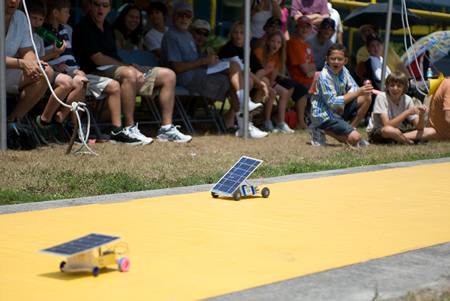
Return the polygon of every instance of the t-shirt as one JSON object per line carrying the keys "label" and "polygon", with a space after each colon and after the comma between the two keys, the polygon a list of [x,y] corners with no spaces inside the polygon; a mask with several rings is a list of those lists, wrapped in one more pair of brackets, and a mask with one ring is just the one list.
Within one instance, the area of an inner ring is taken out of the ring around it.
{"label": "t-shirt", "polygon": [[117,51],[114,30],[111,24],[105,21],[103,25],[104,29],[102,32],[91,18],[90,15],[86,15],[74,28],[73,35],[73,47],[74,55],[82,70],[87,73],[91,73],[96,70],[97,66],[90,58],[93,55],[99,52],[103,54],[111,57],[119,61],[122,61]]}
{"label": "t-shirt", "polygon": [[[265,76],[270,79],[272,73],[274,69],[279,69],[281,66],[281,62],[280,57],[278,53],[272,54],[274,55],[269,56],[267,62],[267,66],[265,66],[265,70],[266,72]],[[259,48],[254,51],[256,56],[263,65],[263,48]]]}
{"label": "t-shirt", "polygon": [[33,33],[33,38],[39,58],[43,57],[45,54],[44,41],[37,33]]}
{"label": "t-shirt", "polygon": [[315,63],[312,54],[312,50],[308,43],[300,41],[299,39],[294,37],[287,42],[286,52],[287,56],[287,60],[286,62],[291,78],[307,87],[313,82],[313,78],[306,78],[302,71],[300,69],[299,65],[304,64]]}
{"label": "t-shirt", "polygon": [[17,53],[20,48],[24,48],[31,47],[32,45],[29,33],[28,24],[25,15],[22,11],[16,10],[12,16],[10,22],[9,28],[5,40],[5,56],[12,57],[17,57],[19,53]]}
{"label": "t-shirt", "polygon": [[445,112],[450,110],[450,79],[444,79],[439,86],[435,92],[431,102],[428,117],[427,127],[433,127],[436,131],[438,140],[450,140],[450,127],[449,123],[445,119]]}
{"label": "t-shirt", "polygon": [[[272,7],[272,3],[270,3],[270,9],[267,11],[262,10],[255,13],[251,18],[251,22],[250,26],[251,30],[252,38],[258,38],[262,37],[265,33],[265,32],[263,28],[268,19],[273,16]],[[257,5],[257,1],[254,1],[255,5]]]}
{"label": "t-shirt", "polygon": [[[66,48],[64,52],[58,57],[47,62],[51,65],[57,65],[63,62],[68,66],[67,70],[70,71],[77,70],[80,68],[74,57],[73,53],[72,42],[71,44],[73,30],[71,26],[62,24],[59,25],[58,29],[53,28],[51,24],[45,23],[44,22],[43,27],[52,31],[52,33],[56,35],[60,40],[64,40],[66,43]],[[53,44],[48,44],[50,43],[44,42],[46,51],[53,49]]]}
{"label": "t-shirt", "polygon": [[[373,56],[369,56],[371,66],[373,73],[374,78],[378,81],[381,81],[382,69],[383,59],[382,57],[378,58]],[[386,67],[385,78],[391,73],[389,66],[388,68],[388,66]]]}
{"label": "t-shirt", "polygon": [[[244,49],[243,47],[239,47],[233,44],[234,43],[230,41],[222,47],[218,54],[219,58],[230,58],[236,56],[238,56],[241,60],[243,64],[244,60]],[[255,55],[253,51],[250,51],[250,71],[254,73],[261,69],[264,69],[262,65],[258,59]]]}
{"label": "t-shirt", "polygon": [[[154,28],[152,28],[145,36],[145,44],[148,50],[152,51],[156,49],[160,49],[161,47],[162,40],[164,36],[165,33],[162,33],[157,30]],[[170,29],[167,27],[165,27],[166,32]]]}
{"label": "t-shirt", "polygon": [[[172,27],[164,36],[161,46],[161,64],[162,66],[170,68],[170,62],[188,62],[193,61],[198,59],[197,47],[194,39],[189,32],[185,32],[179,31]],[[195,73],[195,69],[191,70],[177,74],[177,86],[184,86],[188,84],[193,78],[193,74]]]}
{"label": "t-shirt", "polygon": [[[397,64],[401,62],[400,58],[399,57],[395,51],[390,45],[388,48],[387,65],[392,72],[394,71],[398,71],[398,69]],[[362,46],[357,52],[357,63],[362,62],[360,61],[365,61],[370,55],[368,51],[366,46]]]}
{"label": "t-shirt", "polygon": [[316,34],[313,36],[309,36],[306,40],[306,41],[310,46],[312,50],[312,53],[316,68],[319,72],[323,67],[325,63],[325,58],[327,55],[328,50],[330,46],[334,44],[331,40],[326,41],[324,44],[321,44]]}
{"label": "t-shirt", "polygon": [[[317,13],[321,15],[325,15],[330,13],[329,12],[327,4],[327,0],[292,0],[291,11],[291,17],[294,17],[297,13],[299,11],[304,15],[311,15]],[[312,25],[312,30],[310,34],[310,35],[314,35],[316,34],[318,30],[318,26],[316,25]]]}
{"label": "t-shirt", "polygon": [[[370,133],[375,129],[382,128],[384,127],[380,115],[383,114],[387,114],[390,121],[395,118],[405,111],[415,106],[411,97],[404,94],[401,96],[398,104],[393,103],[388,93],[383,92],[378,95],[375,100],[372,113],[366,131]],[[407,119],[411,121],[419,117],[416,113],[413,115],[408,115]],[[402,122],[396,127],[399,128],[402,126]]]}
{"label": "t-shirt", "polygon": [[131,41],[131,39],[125,39],[124,34],[117,29],[114,30],[114,31],[116,38],[116,40],[120,43],[121,47],[120,48],[124,49],[128,52],[131,52],[135,50],[139,50],[143,43],[142,38],[143,37],[140,37],[137,44]]}

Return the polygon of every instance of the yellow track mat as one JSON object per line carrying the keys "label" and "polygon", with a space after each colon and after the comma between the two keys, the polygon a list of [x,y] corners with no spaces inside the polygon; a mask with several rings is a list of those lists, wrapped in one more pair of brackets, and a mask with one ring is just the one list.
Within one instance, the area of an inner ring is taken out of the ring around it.
{"label": "yellow track mat", "polygon": [[[271,191],[269,198],[255,197],[244,198],[239,202],[226,198],[213,199],[209,192],[150,198],[118,203],[101,204],[0,215],[0,265],[2,269],[0,276],[1,300],[196,300],[229,293],[339,267],[450,241],[450,187],[448,180],[450,162],[432,165],[401,168],[268,185]],[[64,258],[35,252],[83,236],[90,233],[98,233],[123,236],[131,251],[127,256],[132,261],[129,273],[120,273],[115,265],[103,270],[97,278],[88,273],[72,274],[59,272],[59,264]]]}

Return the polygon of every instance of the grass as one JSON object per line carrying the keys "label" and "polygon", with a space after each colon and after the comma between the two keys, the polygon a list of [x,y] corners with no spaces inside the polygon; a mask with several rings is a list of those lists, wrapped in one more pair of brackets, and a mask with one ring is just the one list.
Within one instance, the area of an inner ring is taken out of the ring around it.
{"label": "grass", "polygon": [[[329,137],[327,147],[313,147],[309,144],[310,136],[308,132],[303,131],[293,134],[275,134],[263,139],[251,139],[247,141],[228,135],[205,135],[196,137],[188,144],[163,143],[159,142],[146,146],[113,145],[109,143],[98,143],[90,146],[99,156],[85,154],[73,155],[65,155],[65,146],[42,147],[32,151],[8,151],[0,154],[0,205],[63,199],[146,190],[214,183],[243,155],[264,160],[263,164],[253,173],[251,177],[271,177],[299,173],[305,173],[387,163],[450,157],[450,142],[431,142],[414,146],[394,145],[373,145],[367,148],[355,150],[341,144]],[[364,129],[358,129],[363,133]]]}

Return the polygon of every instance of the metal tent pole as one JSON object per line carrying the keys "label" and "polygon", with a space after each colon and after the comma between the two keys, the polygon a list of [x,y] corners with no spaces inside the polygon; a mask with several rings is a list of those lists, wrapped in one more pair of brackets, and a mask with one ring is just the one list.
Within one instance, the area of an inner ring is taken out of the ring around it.
{"label": "metal tent pole", "polygon": [[244,47],[244,94],[243,109],[244,113],[243,120],[243,136],[246,141],[248,137],[249,113],[248,115],[249,108],[248,103],[249,95],[249,75],[250,53],[250,10],[251,0],[245,0],[246,4],[244,5],[245,9],[244,13],[245,15],[245,21],[244,32],[245,36]]}
{"label": "metal tent pole", "polygon": [[[6,84],[5,71],[6,67],[5,52],[5,22],[1,20],[0,25],[0,86],[0,151],[5,152],[7,149],[7,119],[6,96]],[[0,12],[1,16],[5,16],[5,5],[4,1],[0,1]]]}
{"label": "metal tent pole", "polygon": [[387,17],[385,31],[385,40],[383,52],[383,61],[381,79],[381,87],[382,91],[385,91],[385,82],[386,72],[387,60],[388,52],[390,37],[391,24],[393,5],[393,0],[389,0],[388,5]]}

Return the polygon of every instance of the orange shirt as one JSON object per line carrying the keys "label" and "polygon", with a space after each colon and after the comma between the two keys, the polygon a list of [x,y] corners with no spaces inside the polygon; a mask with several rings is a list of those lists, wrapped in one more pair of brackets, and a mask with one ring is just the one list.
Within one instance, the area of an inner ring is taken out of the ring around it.
{"label": "orange shirt", "polygon": [[427,127],[432,127],[436,130],[438,139],[441,140],[450,140],[450,126],[445,119],[445,111],[450,111],[450,78],[445,78],[441,83],[437,89],[432,99],[430,104],[430,108],[428,118]]}
{"label": "orange shirt", "polygon": [[298,65],[304,64],[315,63],[313,59],[311,47],[305,42],[300,41],[299,39],[294,37],[287,42],[287,49],[286,47],[287,55],[287,67],[289,71],[291,78],[307,87],[313,82],[313,78],[306,78]]}
{"label": "orange shirt", "polygon": [[[267,66],[262,66],[265,68],[266,74],[265,76],[270,79],[271,73],[272,75],[273,70],[278,69],[281,67],[281,62],[280,57],[278,53],[276,53],[268,57]],[[263,48],[258,48],[253,51],[261,63],[262,65],[263,63]]]}

